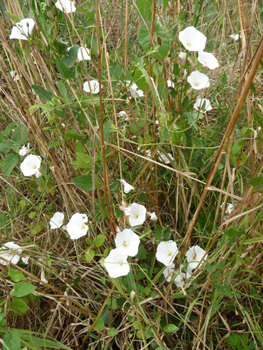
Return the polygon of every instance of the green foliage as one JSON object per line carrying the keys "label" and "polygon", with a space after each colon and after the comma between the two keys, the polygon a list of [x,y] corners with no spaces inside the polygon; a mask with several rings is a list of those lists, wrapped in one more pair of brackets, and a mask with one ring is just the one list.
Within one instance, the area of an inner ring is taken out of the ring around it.
{"label": "green foliage", "polygon": [[10,294],[17,297],[22,297],[27,295],[33,292],[36,288],[36,287],[31,284],[24,282],[19,282],[14,285],[14,289],[12,290]]}

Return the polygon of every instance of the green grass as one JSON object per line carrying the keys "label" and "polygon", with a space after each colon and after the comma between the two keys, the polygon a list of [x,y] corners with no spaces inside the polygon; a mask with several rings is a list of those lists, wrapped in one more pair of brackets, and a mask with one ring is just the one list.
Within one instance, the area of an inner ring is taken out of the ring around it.
{"label": "green grass", "polygon": [[[138,1],[76,2],[76,13],[65,14],[56,8],[53,1],[28,0],[27,5],[18,1],[4,0],[1,5],[0,39],[1,47],[0,84],[1,88],[0,179],[1,186],[0,209],[1,244],[12,241],[24,248],[21,256],[30,256],[29,263],[0,265],[0,330],[6,349],[47,349],[51,348],[116,349],[263,349],[262,324],[262,152],[263,104],[261,95],[262,83],[262,2],[241,3],[233,1],[182,1],[178,9],[173,3],[171,12],[167,1]],[[120,208],[135,202],[144,205],[148,212],[155,212],[158,219],[133,228],[141,240],[138,256],[129,258],[131,271],[126,277],[110,278],[103,261],[114,247],[117,226],[122,230],[130,226]],[[198,245],[207,251],[207,257],[181,288],[163,278],[164,267],[155,257],[158,243],[169,240],[176,241],[180,251],[174,261],[176,265],[187,264],[185,253],[190,246]],[[178,38],[179,32],[192,24],[207,37],[205,50],[214,54],[220,67],[212,71],[198,63],[198,52],[188,52],[185,67],[178,56],[181,51],[186,51]],[[72,241],[64,228],[50,230],[49,221],[56,211],[65,213],[64,226],[75,212],[87,214],[89,230],[84,237]],[[30,142],[30,154],[42,156],[41,177],[25,177],[19,168],[23,158],[17,153],[26,142]],[[23,18],[34,18],[36,24],[28,41],[9,39],[12,27]],[[210,88],[192,91],[184,75],[185,68],[188,76],[195,69],[209,76]],[[76,62],[76,50],[67,51],[68,46],[85,44],[90,51],[92,60]],[[214,109],[204,114],[199,113],[193,108],[196,98],[209,98]],[[83,82],[94,79],[101,81],[102,93],[93,95],[83,91]],[[133,99],[125,80],[133,81],[144,94],[143,98]],[[121,178],[133,185],[135,190],[126,195],[120,182]],[[235,42],[229,35],[239,33],[243,27],[245,36]],[[21,77],[15,82],[10,75],[11,70],[21,71]],[[165,165],[159,154],[172,155],[171,163]],[[235,205],[231,216],[224,213],[228,203]],[[13,293],[25,285],[25,296]],[[173,80],[174,88],[167,89],[165,81]],[[128,118],[118,116],[119,111],[126,111]],[[45,273],[46,283],[41,284],[41,273]]]}

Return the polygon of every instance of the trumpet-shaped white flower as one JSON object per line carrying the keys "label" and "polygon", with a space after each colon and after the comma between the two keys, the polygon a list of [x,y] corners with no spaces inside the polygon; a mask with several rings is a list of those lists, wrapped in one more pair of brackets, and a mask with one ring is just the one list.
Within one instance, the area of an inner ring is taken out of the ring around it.
{"label": "trumpet-shaped white flower", "polygon": [[11,78],[15,81],[18,81],[19,80],[19,76],[22,77],[21,73],[17,73],[16,71],[10,71]]}
{"label": "trumpet-shaped white flower", "polygon": [[28,256],[24,257],[21,258],[22,262],[27,265],[28,265],[28,262],[30,258],[29,254]]}
{"label": "trumpet-shaped white flower", "polygon": [[26,156],[28,154],[29,150],[27,146],[26,145],[22,146],[22,148],[18,151],[20,152],[18,152],[20,156]]}
{"label": "trumpet-shaped white flower", "polygon": [[88,226],[84,224],[87,223],[88,219],[87,215],[85,214],[75,213],[71,218],[68,224],[67,225],[67,231],[70,236],[71,239],[77,239],[87,234]]}
{"label": "trumpet-shaped white flower", "polygon": [[108,272],[110,277],[115,278],[116,278],[127,275],[129,273],[130,269],[129,264],[127,260],[127,255],[120,254],[117,249],[113,249],[109,254],[107,258],[105,259],[104,264]]}
{"label": "trumpet-shaped white flower", "polygon": [[126,208],[129,209],[129,222],[132,227],[137,226],[143,224],[146,218],[146,214],[147,210],[146,210],[145,206],[136,203],[132,203],[130,207]]}
{"label": "trumpet-shaped white flower", "polygon": [[99,82],[96,80],[90,80],[88,83],[88,81],[83,84],[83,90],[87,92],[91,92],[91,93],[95,94],[99,93]]}
{"label": "trumpet-shaped white flower", "polygon": [[20,166],[20,168],[24,176],[28,176],[37,175],[40,173],[41,160],[42,160],[40,156],[34,155],[28,155],[23,161]]}
{"label": "trumpet-shaped white flower", "polygon": [[199,265],[200,261],[208,259],[207,258],[207,254],[204,258],[204,256],[206,253],[207,252],[197,245],[188,249],[188,250],[185,255],[189,264],[188,265],[188,271],[191,273],[193,269],[194,269]]}
{"label": "trumpet-shaped white flower", "polygon": [[129,120],[129,118],[126,112],[124,111],[119,111],[121,112],[117,113],[117,116],[121,117],[125,117],[125,120]]}
{"label": "trumpet-shaped white flower", "polygon": [[186,58],[187,54],[184,52],[180,52],[179,55],[179,57],[182,61],[182,65],[185,65],[186,63]]}
{"label": "trumpet-shaped white flower", "polygon": [[[226,210],[225,208],[225,213],[226,215],[230,215],[232,212],[234,208],[232,203],[227,203]],[[223,208],[224,203],[222,203],[220,207],[221,207],[222,210]]]}
{"label": "trumpet-shaped white flower", "polygon": [[195,103],[193,107],[197,110],[203,113],[208,112],[206,111],[212,110],[212,107],[210,101],[207,99],[202,99],[198,98]]}
{"label": "trumpet-shaped white flower", "polygon": [[153,213],[147,212],[147,213],[150,218],[150,220],[155,221],[158,219],[154,211]]}
{"label": "trumpet-shaped white flower", "polygon": [[3,265],[7,265],[7,262],[1,259],[1,257],[13,263],[13,264],[17,264],[20,259],[20,256],[17,254],[21,254],[22,251],[21,247],[13,242],[6,242],[2,247],[0,253],[0,263]]}
{"label": "trumpet-shaped white flower", "polygon": [[162,242],[157,246],[156,259],[160,262],[167,266],[171,265],[174,259],[178,252],[177,244],[173,241],[168,241],[166,242]]}
{"label": "trumpet-shaped white flower", "polygon": [[187,78],[188,83],[192,86],[193,89],[198,90],[209,87],[210,85],[209,79],[205,74],[201,73],[198,71],[193,71]]}
{"label": "trumpet-shaped white flower", "polygon": [[[89,60],[91,59],[90,54],[90,50],[84,47],[79,47],[77,55],[77,62],[79,62],[85,60]],[[68,48],[67,49],[68,52],[70,50],[72,46]]]}
{"label": "trumpet-shaped white flower", "polygon": [[198,54],[198,59],[200,63],[204,66],[209,68],[210,69],[214,69],[220,66],[216,58],[213,54],[202,51],[201,50]]}
{"label": "trumpet-shaped white flower", "polygon": [[61,212],[56,212],[50,220],[50,228],[53,229],[60,228],[62,226],[64,218],[64,214]]}
{"label": "trumpet-shaped white flower", "polygon": [[73,2],[69,0],[58,0],[55,4],[56,7],[61,11],[67,13],[75,12],[76,10],[76,6],[75,8],[74,2]]}
{"label": "trumpet-shaped white flower", "polygon": [[191,273],[190,273],[187,271],[186,273],[182,272],[182,270],[184,266],[185,265],[181,264],[179,269],[175,271],[174,268],[175,264],[173,262],[171,265],[167,266],[165,270],[163,272],[165,279],[166,277],[167,282],[170,282],[174,274],[177,275],[174,279],[174,282],[178,288],[179,287],[184,286],[185,282],[185,279],[189,279],[191,277]]}
{"label": "trumpet-shaped white flower", "polygon": [[194,27],[192,26],[185,28],[184,30],[179,33],[179,39],[185,48],[190,51],[203,51],[205,47],[206,43],[206,38],[204,34],[203,34]]}
{"label": "trumpet-shaped white flower", "polygon": [[241,37],[239,34],[234,34],[230,35],[231,38],[236,41]]}
{"label": "trumpet-shaped white flower", "polygon": [[[138,96],[139,98],[142,97],[144,95],[143,91],[139,89],[137,85],[135,83],[131,83],[133,84],[129,87],[131,95],[135,100]],[[129,86],[131,82],[130,81],[126,81],[126,85],[127,87]]]}
{"label": "trumpet-shaped white flower", "polygon": [[124,185],[124,193],[128,193],[133,190],[134,190],[134,187],[128,183],[124,180],[123,179],[119,181],[122,183],[120,184]]}
{"label": "trumpet-shaped white flower", "polygon": [[167,80],[167,84],[168,88],[171,87],[173,87],[173,89],[175,85],[174,84],[171,80]]}
{"label": "trumpet-shaped white flower", "polygon": [[35,24],[34,20],[31,18],[26,18],[24,19],[23,19],[19,22],[12,28],[9,38],[12,39],[28,40],[28,36],[31,35],[32,32]]}
{"label": "trumpet-shaped white flower", "polygon": [[172,155],[170,154],[172,153],[168,153],[166,154],[170,157],[168,157],[164,154],[163,153],[159,153],[159,160],[163,161],[165,164],[169,164],[171,160],[174,161],[174,159]]}
{"label": "trumpet-shaped white flower", "polygon": [[121,232],[117,234],[115,239],[116,249],[120,254],[134,257],[133,256],[137,255],[140,242],[140,240],[139,236],[130,229],[126,229]]}

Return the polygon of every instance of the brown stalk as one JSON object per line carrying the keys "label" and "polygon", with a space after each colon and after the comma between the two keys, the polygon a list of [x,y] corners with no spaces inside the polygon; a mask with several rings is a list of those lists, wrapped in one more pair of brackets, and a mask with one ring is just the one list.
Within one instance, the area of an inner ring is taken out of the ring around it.
{"label": "brown stalk", "polygon": [[98,67],[99,88],[100,110],[100,140],[102,156],[103,169],[104,189],[104,195],[105,205],[109,219],[111,230],[114,237],[115,235],[116,229],[116,224],[114,219],[111,215],[108,202],[108,189],[107,182],[108,184],[107,172],[107,168],[105,154],[104,134],[103,127],[103,115],[102,96],[101,73],[101,56],[100,43],[99,12],[99,7],[98,0],[96,2],[96,27],[97,45]]}
{"label": "brown stalk", "polygon": [[221,158],[224,151],[234,131],[236,123],[252,83],[263,56],[263,38],[262,36],[256,52],[254,56],[254,62],[250,61],[251,70],[248,75],[242,91],[240,96],[237,102],[237,104],[230,121],[228,125],[221,143],[219,148],[216,154],[210,171],[206,183],[205,188],[203,192],[198,206],[196,210],[187,232],[185,237],[181,245],[180,249],[175,266],[175,269],[178,269],[181,261],[188,246],[190,241],[192,231],[196,222],[199,213],[208,190],[207,189],[211,184],[220,163]]}

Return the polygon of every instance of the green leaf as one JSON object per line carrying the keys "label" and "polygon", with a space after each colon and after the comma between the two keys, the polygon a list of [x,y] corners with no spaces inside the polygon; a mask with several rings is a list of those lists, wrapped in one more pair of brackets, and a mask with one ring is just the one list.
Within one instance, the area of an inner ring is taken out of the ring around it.
{"label": "green leaf", "polygon": [[251,181],[250,179],[250,184],[254,185],[252,186],[255,187],[256,190],[259,189],[263,187],[263,176],[258,176],[260,177],[254,177]]}
{"label": "green leaf", "polygon": [[15,168],[19,161],[19,156],[13,153],[9,153],[4,159],[2,163],[2,168],[4,176],[9,176],[14,168]]}
{"label": "green leaf", "polygon": [[260,237],[256,237],[249,239],[245,240],[244,244],[252,244],[256,243],[263,242],[263,236],[258,236]]}
{"label": "green leaf", "polygon": [[146,22],[151,20],[151,11],[152,7],[151,2],[153,1],[137,0],[136,3],[136,4],[141,16],[143,17]]}
{"label": "green leaf", "polygon": [[105,327],[105,325],[104,321],[100,318],[97,320],[96,327],[98,330],[99,331],[103,331]]}
{"label": "green leaf", "polygon": [[59,81],[59,89],[63,97],[67,102],[68,99],[68,95],[66,87],[62,81]]}
{"label": "green leaf", "polygon": [[254,117],[257,122],[262,129],[263,129],[263,118],[252,106],[251,109],[254,115]]}
{"label": "green leaf", "polygon": [[107,335],[109,335],[113,337],[114,336],[118,334],[118,332],[115,328],[111,328],[107,330]]}
{"label": "green leaf", "polygon": [[3,132],[3,135],[7,137],[7,135],[8,137],[11,131],[14,127],[16,124],[17,126],[17,122],[13,122],[7,126]]}
{"label": "green leaf", "polygon": [[62,76],[65,79],[74,79],[74,74],[65,64],[62,60],[63,59],[57,58],[55,62],[56,62],[56,67],[58,71]]}
{"label": "green leaf", "polygon": [[106,142],[108,142],[110,137],[111,127],[111,121],[109,120],[107,121],[103,124],[103,128],[104,140]]}
{"label": "green leaf", "polygon": [[226,282],[226,283],[222,285],[218,285],[215,283],[213,284],[214,288],[218,291],[220,295],[222,295],[232,298],[233,296],[232,289],[231,291],[231,286],[229,282]]}
{"label": "green leaf", "polygon": [[12,269],[10,269],[9,271],[8,269],[8,274],[12,280],[12,281],[17,282],[24,280],[26,280],[26,278],[21,271],[16,270]]}
{"label": "green leaf", "polygon": [[13,134],[11,138],[14,142],[20,145],[24,145],[27,141],[28,140],[27,133],[27,128],[23,125],[21,124],[16,127]]}
{"label": "green leaf", "polygon": [[45,104],[36,104],[29,107],[29,109],[28,109],[30,113],[33,113],[37,108],[41,108],[48,111],[52,111],[54,109],[54,105],[49,103]]}
{"label": "green leaf", "polygon": [[18,332],[16,330],[12,330],[12,334],[10,333],[6,333],[3,339],[5,345],[3,346],[3,350],[19,350],[21,346],[21,342],[20,341]]}
{"label": "green leaf", "polygon": [[[92,189],[92,176],[90,172],[89,174],[81,176],[75,177],[72,180],[73,184],[74,183],[82,189],[86,191],[91,191]],[[98,188],[103,186],[103,183],[97,175],[95,175],[95,188]]]}
{"label": "green leaf", "polygon": [[105,240],[105,236],[102,234],[100,234],[96,236],[93,241],[95,247],[100,247],[102,244],[103,246],[103,244]]}
{"label": "green leaf", "polygon": [[73,66],[77,59],[79,46],[77,45],[73,45],[64,57],[61,59],[64,64],[69,68]]}
{"label": "green leaf", "polygon": [[16,148],[18,149],[18,147],[16,147],[12,141],[8,140],[3,140],[0,144],[0,152],[4,152],[6,153],[10,151],[12,149]]}
{"label": "green leaf", "polygon": [[9,312],[10,316],[18,316],[22,314],[25,314],[29,309],[28,305],[26,303],[23,299],[15,298],[11,301],[10,306],[11,310]]}
{"label": "green leaf", "polygon": [[92,169],[92,157],[90,155],[81,153],[76,153],[76,160],[77,162],[79,167],[84,169],[86,168],[90,170]]}
{"label": "green leaf", "polygon": [[171,333],[177,332],[179,329],[178,327],[172,324],[169,324],[165,326],[163,330],[166,332]]}
{"label": "green leaf", "polygon": [[93,259],[95,254],[94,250],[90,249],[89,248],[86,252],[85,250],[85,259],[87,262],[91,262]]}
{"label": "green leaf", "polygon": [[12,295],[18,297],[22,297],[27,295],[34,291],[37,287],[25,282],[20,282],[14,285],[14,289],[9,293]]}
{"label": "green leaf", "polygon": [[228,229],[225,233],[225,235],[226,235],[231,238],[236,237],[238,237],[245,234],[245,231],[239,231],[232,228]]}
{"label": "green leaf", "polygon": [[38,96],[46,101],[52,101],[52,92],[45,90],[42,86],[36,85],[32,85],[31,87],[35,92]]}

